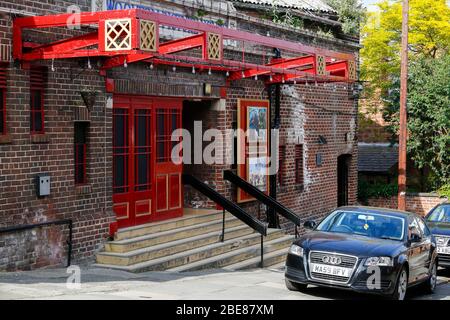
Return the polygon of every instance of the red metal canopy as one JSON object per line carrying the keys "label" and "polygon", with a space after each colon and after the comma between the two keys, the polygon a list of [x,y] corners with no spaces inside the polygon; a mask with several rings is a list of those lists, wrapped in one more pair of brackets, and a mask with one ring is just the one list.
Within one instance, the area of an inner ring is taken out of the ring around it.
{"label": "red metal canopy", "polygon": [[[101,69],[103,74],[108,69],[140,61],[156,64],[166,64],[223,71],[227,72],[229,80],[261,76],[266,78],[268,83],[274,83],[294,81],[343,82],[352,82],[357,80],[355,55],[337,52],[283,40],[167,15],[138,9],[79,13],[78,15],[68,14],[18,18],[13,21],[13,58],[26,62],[44,59],[61,59],[87,57],[104,57],[104,62]],[[82,26],[98,26],[97,31],[47,44],[40,44],[24,42],[22,37],[24,29],[37,29],[57,27],[68,27],[68,21],[75,21]],[[261,51],[263,56],[274,48],[282,50],[290,58],[280,59],[273,59],[269,64],[264,61],[260,63],[248,62],[249,47]],[[170,41],[160,43],[159,31],[161,26],[174,27],[190,31],[193,35]],[[227,59],[224,55],[224,44],[231,39],[235,44],[233,50],[242,50],[242,60]]]}

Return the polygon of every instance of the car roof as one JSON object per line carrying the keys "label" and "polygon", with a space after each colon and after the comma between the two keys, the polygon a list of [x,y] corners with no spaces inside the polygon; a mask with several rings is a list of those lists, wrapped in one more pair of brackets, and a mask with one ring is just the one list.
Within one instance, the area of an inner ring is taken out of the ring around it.
{"label": "car roof", "polygon": [[387,208],[370,207],[366,206],[343,206],[345,207],[340,207],[335,210],[341,210],[357,212],[366,213],[380,214],[380,213],[384,214],[388,214],[393,216],[406,218],[409,217],[419,217],[419,215],[415,213],[393,209]]}

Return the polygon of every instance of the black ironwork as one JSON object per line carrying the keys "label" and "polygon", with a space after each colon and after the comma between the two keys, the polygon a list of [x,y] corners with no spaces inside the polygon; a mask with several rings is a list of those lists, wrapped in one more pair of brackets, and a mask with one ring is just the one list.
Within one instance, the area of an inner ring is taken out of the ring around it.
{"label": "black ironwork", "polygon": [[298,228],[301,224],[301,218],[297,215],[291,210],[287,208],[280,203],[257,188],[233,173],[227,169],[224,173],[224,179],[229,181],[237,186],[253,197],[267,206],[272,208],[281,215],[290,221],[295,224],[295,236],[298,237]]}
{"label": "black ironwork", "polygon": [[10,233],[20,231],[30,230],[36,228],[53,225],[68,225],[69,227],[69,240],[67,241],[68,249],[67,266],[71,265],[72,248],[73,232],[73,221],[70,219],[66,219],[62,220],[59,220],[55,221],[23,225],[15,226],[0,228],[0,234],[5,233]]}
{"label": "black ironwork", "polygon": [[263,240],[264,236],[267,236],[267,232],[268,226],[255,218],[249,214],[236,204],[232,202],[213,189],[209,186],[204,183],[193,176],[188,174],[183,174],[183,183],[191,186],[195,189],[200,192],[219,205],[223,208],[223,222],[222,241],[224,240],[225,234],[225,210],[229,212],[234,216],[243,222],[256,231],[261,234],[261,268],[265,264],[263,263],[264,259]]}

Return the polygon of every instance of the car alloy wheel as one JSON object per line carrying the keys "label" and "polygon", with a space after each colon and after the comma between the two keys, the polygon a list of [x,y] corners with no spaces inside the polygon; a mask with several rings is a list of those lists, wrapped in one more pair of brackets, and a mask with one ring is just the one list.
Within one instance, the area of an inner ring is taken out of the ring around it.
{"label": "car alloy wheel", "polygon": [[430,270],[430,275],[427,288],[430,293],[433,293],[437,285],[437,263],[433,263]]}
{"label": "car alloy wheel", "polygon": [[404,300],[406,295],[407,288],[408,282],[408,276],[407,272],[405,268],[404,267],[401,271],[397,282],[396,291],[394,292],[393,299],[398,300]]}

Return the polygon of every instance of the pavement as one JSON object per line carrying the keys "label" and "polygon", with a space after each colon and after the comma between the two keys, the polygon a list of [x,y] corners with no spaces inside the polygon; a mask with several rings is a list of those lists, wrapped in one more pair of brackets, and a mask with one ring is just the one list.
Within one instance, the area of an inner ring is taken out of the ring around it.
{"label": "pavement", "polygon": [[[288,291],[284,285],[284,268],[262,269],[234,272],[230,272],[222,270],[211,270],[193,273],[152,272],[136,274],[120,271],[85,266],[80,268],[79,279],[76,267],[68,272],[66,268],[56,269],[39,270],[27,272],[0,273],[0,300],[46,299],[53,300],[125,300],[146,299],[169,300],[290,300],[343,300],[380,299],[379,297],[326,288],[309,287],[306,293]],[[450,300],[450,270],[439,270],[438,286],[434,295],[425,295],[417,289],[412,289],[408,294],[407,299],[434,300]],[[80,280],[79,288],[77,283],[76,279]]]}

